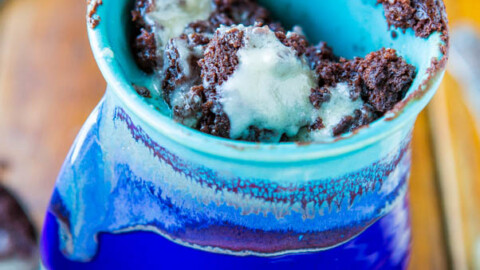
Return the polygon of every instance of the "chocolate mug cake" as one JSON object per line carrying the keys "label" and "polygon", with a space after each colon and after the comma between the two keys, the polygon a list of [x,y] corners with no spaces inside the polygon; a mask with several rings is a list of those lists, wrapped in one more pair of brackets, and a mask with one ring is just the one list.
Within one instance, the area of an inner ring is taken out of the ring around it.
{"label": "chocolate mug cake", "polygon": [[[273,19],[268,10],[252,0],[207,0],[197,1],[137,0],[132,14],[136,33],[133,48],[138,64],[145,72],[157,74],[162,91],[162,96],[171,108],[173,118],[183,124],[209,134],[237,140],[272,142],[293,141],[315,141],[327,137],[335,137],[367,125],[381,117],[404,98],[416,75],[416,68],[410,64],[393,49],[385,48],[367,55],[348,60],[334,54],[334,50],[324,42],[312,46],[299,25],[287,30],[280,22]],[[384,8],[388,24],[402,29],[413,28],[419,37],[427,37],[435,31],[445,31],[446,27],[439,5],[434,1],[378,1]]]}

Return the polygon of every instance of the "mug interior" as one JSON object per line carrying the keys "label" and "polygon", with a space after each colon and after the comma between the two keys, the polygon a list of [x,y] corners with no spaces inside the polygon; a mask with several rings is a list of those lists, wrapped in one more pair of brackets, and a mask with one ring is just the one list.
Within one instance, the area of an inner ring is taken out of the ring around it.
{"label": "mug interior", "polygon": [[[216,137],[188,128],[177,123],[170,117],[170,111],[164,102],[157,100],[153,102],[138,96],[131,84],[144,85],[155,91],[161,92],[157,87],[154,76],[147,74],[140,70],[136,64],[131,50],[132,28],[130,12],[133,6],[133,0],[103,0],[103,4],[98,7],[97,14],[101,23],[95,28],[89,28],[89,35],[95,57],[108,84],[129,108],[149,125],[173,140],[192,148],[215,155],[224,155],[233,158],[256,158],[267,161],[272,159],[293,160],[335,155],[355,150],[375,142],[412,122],[432,97],[442,77],[444,70],[438,70],[436,74],[430,74],[428,70],[432,64],[432,58],[440,60],[443,56],[440,48],[443,44],[440,33],[434,33],[426,39],[417,37],[412,29],[402,30],[389,27],[385,19],[383,7],[374,0],[325,0],[321,1],[301,0],[258,0],[261,4],[269,9],[275,17],[287,26],[300,25],[311,43],[326,41],[333,49],[336,55],[347,58],[362,57],[383,47],[394,48],[409,63],[417,67],[417,75],[405,98],[408,101],[398,114],[389,113],[375,122],[355,132],[342,135],[340,139],[334,138],[308,144],[285,143],[277,144],[240,142]],[[410,99],[410,96],[415,95],[418,90],[422,90],[422,96]],[[279,153],[285,154],[278,158]],[[257,153],[252,157],[252,152]]]}

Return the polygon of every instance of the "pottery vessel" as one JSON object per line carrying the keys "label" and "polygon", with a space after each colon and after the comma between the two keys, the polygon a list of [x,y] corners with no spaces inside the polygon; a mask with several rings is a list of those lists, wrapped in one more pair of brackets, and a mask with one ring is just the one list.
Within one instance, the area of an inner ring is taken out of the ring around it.
{"label": "pottery vessel", "polygon": [[332,46],[336,54],[349,58],[387,47],[395,48],[408,62],[416,66],[418,74],[405,100],[384,117],[352,134],[346,134],[334,140],[305,144],[292,143],[272,144],[238,142],[210,136],[175,123],[158,101],[146,99],[137,94],[132,84],[150,86],[155,80],[137,69],[130,52],[129,37],[131,0],[103,0],[96,13],[100,25],[88,30],[94,54],[108,85],[105,96],[86,122],[68,155],[58,178],[47,214],[41,245],[43,267],[50,269],[298,269],[404,269],[408,264],[411,236],[409,219],[408,184],[411,161],[410,141],[416,117],[433,96],[443,75],[443,66],[432,69],[432,59],[443,60],[441,33],[435,33],[426,39],[416,37],[412,29],[403,31],[387,27],[382,6],[374,0],[330,0],[320,1],[266,0],[260,1],[288,26],[298,21],[312,42],[323,40]]}

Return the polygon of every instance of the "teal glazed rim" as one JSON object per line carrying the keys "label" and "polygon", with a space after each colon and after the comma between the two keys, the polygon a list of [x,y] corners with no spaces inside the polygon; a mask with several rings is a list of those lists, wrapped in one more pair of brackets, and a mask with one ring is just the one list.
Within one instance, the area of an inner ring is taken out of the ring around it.
{"label": "teal glazed rim", "polygon": [[[434,95],[443,77],[445,70],[445,63],[448,56],[442,52],[442,48],[448,48],[448,37],[442,41],[442,33],[435,32],[427,39],[417,38],[412,29],[402,30],[393,28],[389,29],[384,17],[384,26],[369,29],[374,29],[395,45],[395,49],[407,55],[407,62],[415,57],[421,58],[431,56],[428,61],[431,65],[419,71],[416,80],[404,99],[393,111],[371,124],[356,131],[328,141],[307,143],[256,143],[230,140],[206,134],[186,127],[178,123],[152,106],[142,97],[137,94],[132,84],[132,80],[128,79],[127,72],[118,59],[117,54],[115,42],[121,42],[118,36],[126,34],[125,27],[118,27],[122,22],[118,14],[128,15],[129,1],[123,1],[103,0],[103,3],[94,0],[89,3],[90,18],[94,17],[100,21],[96,27],[88,26],[88,33],[94,56],[103,75],[114,94],[125,104],[128,109],[139,117],[145,123],[165,136],[179,144],[201,153],[233,160],[244,160],[260,162],[298,162],[324,158],[336,157],[359,150],[379,141],[412,122],[425,107]],[[383,12],[381,5],[375,5],[376,1],[344,0],[332,0],[319,3],[309,3],[312,5],[336,2],[347,5],[349,1],[358,3],[354,5],[368,5],[370,9]],[[281,3],[286,1],[261,1],[265,2],[275,2],[277,9],[281,9]],[[413,40],[419,44],[408,46],[404,44]],[[369,19],[375,26],[375,18],[373,14]],[[302,0],[301,2],[308,6],[308,1]],[[340,48],[340,50],[350,54],[346,49]],[[395,31],[397,35],[392,35],[390,31]],[[417,62],[425,62],[424,58]],[[332,44],[335,50],[337,44]],[[272,11],[275,15],[275,6]],[[400,40],[395,43],[394,39]],[[376,35],[372,34],[374,40]]]}

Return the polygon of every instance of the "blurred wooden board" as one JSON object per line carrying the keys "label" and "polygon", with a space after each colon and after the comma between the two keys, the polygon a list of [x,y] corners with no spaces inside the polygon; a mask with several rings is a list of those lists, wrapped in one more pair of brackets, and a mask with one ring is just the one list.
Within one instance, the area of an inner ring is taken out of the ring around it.
{"label": "blurred wooden board", "polygon": [[44,217],[46,207],[55,179],[63,161],[77,133],[88,115],[102,96],[106,85],[93,59],[87,39],[85,21],[85,1],[71,0],[14,0],[6,3],[0,14],[0,160],[5,160],[9,167],[6,176],[6,184],[15,190],[25,201],[26,205],[32,213],[36,224],[40,225]]}
{"label": "blurred wooden board", "polygon": [[[480,138],[479,129],[474,128],[480,123],[475,123],[466,103],[465,96],[461,87],[448,73],[443,83],[428,109],[435,156],[438,176],[437,181],[440,191],[440,196],[443,207],[443,218],[445,230],[446,241],[453,269],[480,269]],[[480,0],[446,0],[451,27],[451,31],[455,31],[455,26],[467,22],[471,23],[480,31]],[[480,55],[478,57],[472,61],[480,61]]]}
{"label": "blurred wooden board", "polygon": [[433,149],[427,116],[426,113],[422,113],[419,117],[413,134],[414,138],[412,145],[413,149],[412,154],[412,171],[410,181],[410,195],[411,211],[412,233],[412,256],[410,266],[411,269],[448,269],[448,260],[446,244],[443,235],[444,229],[442,219],[440,200],[438,196],[438,188],[436,182],[436,176],[435,163],[432,157]]}
{"label": "blurred wooden board", "polygon": [[[57,173],[79,129],[104,92],[105,83],[93,59],[86,35],[85,16],[85,2],[77,0],[17,0],[7,2],[6,7],[0,10],[0,161],[4,160],[9,166],[4,182],[24,198],[27,208],[32,212],[35,222],[40,228]],[[472,260],[473,232],[478,232],[478,226],[469,220],[470,212],[480,208],[480,183],[478,167],[480,162],[478,134],[471,128],[471,120],[459,93],[459,86],[449,77],[440,90],[444,93],[442,100],[435,99],[433,103],[439,105],[420,116],[414,133],[413,150],[413,162],[410,195],[412,207],[412,232],[414,240],[411,269],[446,269],[452,266],[451,251],[447,236],[448,218],[444,214],[444,202],[439,181],[438,160],[434,155],[440,148],[432,143],[432,138],[441,143],[444,138],[438,138],[431,130],[432,116],[438,108],[446,109],[449,119],[455,164],[455,178],[464,179],[458,187],[462,207],[461,213],[463,228],[461,243],[465,243],[469,260]],[[466,18],[476,19],[480,26],[480,0],[446,0],[447,8],[453,22]]]}
{"label": "blurred wooden board", "polygon": [[[480,219],[480,139],[473,119],[462,97],[461,89],[448,73],[443,84],[428,110],[432,130],[435,143],[435,156],[437,160],[438,180],[441,192],[441,199],[444,206],[444,223],[446,227],[446,234],[455,269],[462,268],[479,269]],[[466,263],[465,267],[459,267]]]}

